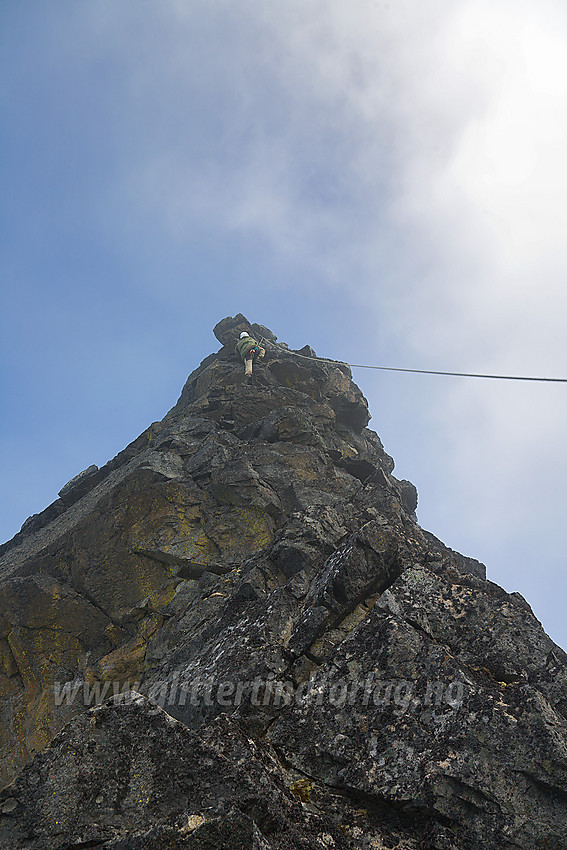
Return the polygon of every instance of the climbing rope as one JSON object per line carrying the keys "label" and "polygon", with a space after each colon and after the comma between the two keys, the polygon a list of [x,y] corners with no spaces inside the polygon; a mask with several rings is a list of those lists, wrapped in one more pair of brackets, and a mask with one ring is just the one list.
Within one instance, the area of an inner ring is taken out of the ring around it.
{"label": "climbing rope", "polygon": [[345,361],[335,360],[328,358],[312,357],[307,355],[303,355],[285,348],[277,343],[271,343],[283,351],[296,357],[312,361],[320,361],[324,362],[335,363],[353,368],[361,368],[388,371],[449,376],[481,378],[486,379],[543,382],[554,382],[567,383],[567,378],[522,376],[510,375],[500,375],[476,373],[470,373],[451,371],[443,371],[420,369],[413,369],[362,364],[350,364]]}

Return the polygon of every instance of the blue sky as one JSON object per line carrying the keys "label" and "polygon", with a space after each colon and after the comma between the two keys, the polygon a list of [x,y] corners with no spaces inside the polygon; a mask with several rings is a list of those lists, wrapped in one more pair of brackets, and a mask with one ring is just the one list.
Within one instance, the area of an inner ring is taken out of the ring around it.
{"label": "blue sky", "polygon": [[[82,3],[17,1],[0,5],[2,139],[1,304],[0,538],[9,539],[27,517],[50,504],[65,481],[92,463],[102,465],[174,404],[188,373],[218,345],[210,330],[221,317],[241,311],[296,348],[309,342],[320,355],[379,365],[567,377],[566,316],[567,10],[562,0],[398,0],[391,2],[212,0],[86,0]],[[525,596],[550,635],[566,648],[564,544],[567,451],[565,446],[566,390],[562,384],[514,384],[354,370],[354,377],[369,400],[373,426],[396,461],[396,474],[419,487],[419,522],[449,545],[486,563],[490,579]]]}

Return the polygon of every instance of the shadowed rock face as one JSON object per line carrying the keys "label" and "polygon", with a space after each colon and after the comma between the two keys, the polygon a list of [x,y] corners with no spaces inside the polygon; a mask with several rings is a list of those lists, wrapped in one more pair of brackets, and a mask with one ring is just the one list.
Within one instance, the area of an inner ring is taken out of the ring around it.
{"label": "shadowed rock face", "polygon": [[[565,653],[548,638],[523,598],[486,580],[484,566],[449,549],[416,523],[416,487],[391,475],[394,464],[369,424],[367,404],[345,365],[319,359],[309,347],[293,353],[270,330],[239,315],[221,320],[214,330],[223,347],[191,373],[174,408],[103,468],[91,467],[65,485],[57,502],[23,524],[22,531],[0,549],[0,719],[3,785],[16,778],[0,795],[0,847],[206,848],[240,845],[244,848],[398,847],[403,848],[567,848],[567,669]],[[265,341],[266,357],[248,383],[233,347],[242,329]],[[97,705],[120,690],[135,694]]]}
{"label": "shadowed rock face", "polygon": [[[205,848],[241,845],[247,848],[284,847],[311,848],[324,838],[333,842],[332,846],[347,847],[340,830],[329,819],[304,810],[285,783],[268,749],[249,740],[227,717],[212,724],[201,738],[141,696],[134,693],[94,708],[68,726],[41,757],[19,775],[2,807],[11,811],[0,820],[0,847],[26,846],[26,839],[32,837],[34,848],[92,847],[133,848],[155,848],[174,847]],[[268,843],[262,835],[267,834],[276,844]]]}

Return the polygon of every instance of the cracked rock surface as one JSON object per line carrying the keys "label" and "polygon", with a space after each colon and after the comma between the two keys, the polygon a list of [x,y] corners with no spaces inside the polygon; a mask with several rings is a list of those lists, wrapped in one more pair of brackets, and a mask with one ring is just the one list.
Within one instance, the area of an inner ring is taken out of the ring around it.
{"label": "cracked rock surface", "polygon": [[[319,359],[309,347],[293,352],[266,328],[239,315],[221,320],[214,331],[223,347],[191,373],[174,408],[104,467],[90,467],[62,488],[58,501],[24,523],[21,532],[0,548],[0,741],[4,790],[0,794],[0,848],[356,848],[567,848],[567,656],[545,633],[525,600],[487,580],[484,566],[451,550],[418,525],[416,487],[393,476],[394,463],[370,428],[367,403],[345,365]],[[247,382],[233,345],[243,329],[264,340],[266,355]]]}

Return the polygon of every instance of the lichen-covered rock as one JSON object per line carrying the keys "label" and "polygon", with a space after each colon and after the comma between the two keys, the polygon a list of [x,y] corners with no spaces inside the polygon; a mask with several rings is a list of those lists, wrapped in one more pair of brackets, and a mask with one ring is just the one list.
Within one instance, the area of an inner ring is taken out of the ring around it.
{"label": "lichen-covered rock", "polygon": [[[196,848],[234,846],[237,840],[242,848],[295,848],[307,850],[323,847],[343,848],[347,845],[339,829],[327,819],[305,811],[274,770],[270,771],[259,748],[227,720],[220,729],[209,729],[205,741],[138,694],[130,693],[97,707],[70,723],[35,761],[23,770],[13,784],[0,793],[0,847],[15,849],[33,846],[34,850],[57,850],[82,846],[144,850],[150,847]],[[221,746],[214,746],[220,733]]]}
{"label": "lichen-covered rock", "polygon": [[[0,549],[0,743],[4,784],[25,767],[0,800],[0,847],[204,848],[241,845],[246,848],[387,847],[442,850],[567,847],[567,655],[546,636],[525,600],[486,580],[485,566],[450,549],[416,523],[416,487],[393,476],[393,462],[368,424],[369,410],[346,365],[318,358],[308,346],[293,352],[268,329],[239,314],[222,320],[214,330],[223,347],[191,373],[174,408],[105,466],[83,475]],[[242,329],[264,340],[266,354],[247,383],[233,347]],[[100,707],[110,696],[133,690],[145,695]]]}
{"label": "lichen-covered rock", "polygon": [[[567,724],[562,713],[559,682],[554,694],[530,683],[544,671],[551,643],[526,609],[496,587],[467,587],[458,576],[440,577],[421,566],[410,568],[397,578],[368,615],[317,669],[316,682],[319,697],[293,705],[270,725],[268,738],[284,756],[285,762],[324,787],[331,787],[348,795],[365,795],[406,813],[406,825],[414,820],[412,832],[419,836],[422,823],[451,839],[458,848],[567,847]],[[523,619],[525,639],[533,639],[535,653],[529,661],[518,645],[514,677],[505,669],[506,647]]]}

